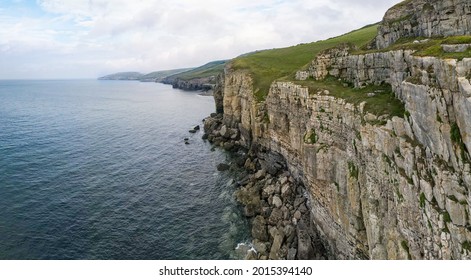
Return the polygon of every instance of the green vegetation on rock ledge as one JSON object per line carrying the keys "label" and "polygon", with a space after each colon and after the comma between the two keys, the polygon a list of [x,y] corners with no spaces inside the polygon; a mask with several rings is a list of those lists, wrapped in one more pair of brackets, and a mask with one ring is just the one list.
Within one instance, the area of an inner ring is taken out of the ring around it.
{"label": "green vegetation on rock ledge", "polygon": [[386,84],[380,85],[379,86],[371,85],[361,88],[354,88],[347,84],[340,81],[333,77],[328,77],[324,80],[318,81],[312,79],[304,81],[295,81],[296,84],[308,87],[310,94],[314,94],[318,92],[324,92],[324,90],[328,90],[330,95],[339,98],[344,99],[346,102],[358,105],[363,102],[366,102],[364,109],[365,111],[377,116],[386,115],[390,117],[396,116],[403,117],[406,113],[404,105],[400,100],[395,97],[390,85]]}
{"label": "green vegetation on rock ledge", "polygon": [[306,135],[304,137],[304,142],[307,144],[313,144],[317,143],[318,137],[314,129],[312,129],[310,133],[306,133]]}
{"label": "green vegetation on rock ledge", "polygon": [[412,258],[412,256],[410,254],[409,246],[407,241],[406,240],[402,240],[404,241],[401,241],[401,246],[407,254],[409,260],[413,259]]}
{"label": "green vegetation on rock ledge", "polygon": [[348,164],[348,168],[350,177],[353,178],[358,179],[359,172],[358,168],[355,164],[355,163],[349,161]]}
{"label": "green vegetation on rock ledge", "polygon": [[247,69],[252,74],[255,98],[259,101],[263,101],[267,95],[272,82],[278,79],[293,80],[295,72],[307,66],[316,56],[320,52],[326,49],[334,47],[342,43],[351,43],[358,47],[365,45],[371,41],[376,35],[378,25],[374,24],[351,32],[344,35],[326,40],[284,48],[260,51],[236,58],[231,63],[233,69]]}
{"label": "green vegetation on rock ledge", "polygon": [[448,45],[471,44],[471,36],[464,35],[462,36],[451,36],[446,38],[442,37],[424,38],[426,37],[408,37],[400,39],[392,45],[384,49],[378,50],[365,50],[365,49],[352,52],[354,54],[362,54],[376,52],[384,52],[403,49],[414,50],[414,55],[423,57],[428,56],[443,58],[457,59],[460,60],[471,57],[471,48],[469,48],[465,51],[461,52],[444,52],[442,45]]}

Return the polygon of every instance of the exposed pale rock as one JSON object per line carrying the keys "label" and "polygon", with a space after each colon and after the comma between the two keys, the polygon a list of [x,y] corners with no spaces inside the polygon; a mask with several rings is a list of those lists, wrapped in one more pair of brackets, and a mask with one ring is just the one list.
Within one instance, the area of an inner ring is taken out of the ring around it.
{"label": "exposed pale rock", "polygon": [[254,176],[255,178],[255,179],[259,180],[265,177],[266,173],[267,172],[263,169],[262,169],[258,171],[257,171]]}
{"label": "exposed pale rock", "polygon": [[452,45],[442,45],[442,47],[443,51],[449,53],[460,52],[464,52],[468,50],[471,45],[471,44],[456,44]]}
{"label": "exposed pale rock", "polygon": [[263,194],[266,196],[264,197],[268,197],[274,194],[275,192],[275,186],[271,185],[269,185],[263,189]]}
{"label": "exposed pale rock", "polygon": [[470,4],[468,0],[415,0],[411,1],[405,1],[396,5],[387,11],[379,28],[379,33],[376,39],[377,48],[385,48],[395,42],[400,38],[407,37],[418,37],[422,36],[427,37],[438,36],[467,35],[471,35],[471,29]]}
{"label": "exposed pale rock", "polygon": [[447,199],[446,204],[446,208],[454,225],[461,226],[465,226],[467,223],[467,216],[466,209],[468,208],[466,204],[461,204],[457,201],[452,201],[454,200]]}
{"label": "exposed pale rock", "polygon": [[254,251],[250,250],[247,253],[246,258],[245,256],[245,260],[257,260],[258,258],[257,259],[257,255]]}
{"label": "exposed pale rock", "polygon": [[254,249],[258,252],[258,253],[262,255],[266,255],[267,253],[267,247],[266,242],[262,242],[259,240],[256,239],[252,241]]}
{"label": "exposed pale rock", "polygon": [[273,202],[272,202],[274,206],[278,208],[282,206],[283,204],[283,203],[280,197],[276,196],[273,197]]}
{"label": "exposed pale rock", "polygon": [[225,137],[225,136],[228,132],[227,126],[225,125],[223,125],[220,130],[220,135]]}
{"label": "exposed pale rock", "polygon": [[280,181],[281,186],[282,185],[286,184],[287,181],[288,183],[288,178],[289,177],[286,176],[282,177],[282,179]]}
{"label": "exposed pale rock", "polygon": [[281,188],[281,193],[282,197],[287,197],[291,192],[291,186],[288,184],[284,185]]}
{"label": "exposed pale rock", "polygon": [[275,260],[280,259],[280,250],[283,243],[284,235],[283,231],[277,229],[273,237],[273,241],[269,256],[270,259]]}
{"label": "exposed pale rock", "polygon": [[[312,258],[314,238],[309,232],[318,229],[320,239],[328,250],[328,257],[342,259],[393,259],[397,258],[454,259],[465,259],[470,257],[461,247],[463,242],[471,242],[469,227],[471,176],[470,168],[471,134],[471,57],[460,60],[414,56],[414,50],[398,50],[352,55],[349,46],[340,46],[320,53],[303,75],[321,80],[329,75],[356,87],[385,83],[390,84],[396,97],[404,102],[405,110],[404,116],[391,117],[368,115],[368,101],[355,105],[331,95],[323,94],[323,88],[310,93],[308,88],[289,82],[274,82],[264,102],[254,100],[252,76],[247,71],[226,68],[223,87],[224,125],[240,132],[240,144],[258,154],[276,155],[291,173],[296,182],[302,182],[306,188],[307,201],[300,195],[302,191],[293,191],[293,195],[299,195],[287,207],[291,215],[285,220],[286,210],[265,208],[264,214],[272,228],[293,224],[297,227],[297,245],[287,245],[297,248],[297,258]],[[402,37],[469,34],[471,24],[469,1],[412,0],[387,12],[376,41],[378,47],[386,47]],[[283,193],[285,183],[275,182],[262,190],[262,199],[272,202]],[[248,159],[245,165],[255,173],[257,165]],[[304,217],[310,217],[313,229],[303,224]],[[306,142],[306,136],[314,132],[316,141]],[[269,122],[264,121],[264,116],[268,116]]]}

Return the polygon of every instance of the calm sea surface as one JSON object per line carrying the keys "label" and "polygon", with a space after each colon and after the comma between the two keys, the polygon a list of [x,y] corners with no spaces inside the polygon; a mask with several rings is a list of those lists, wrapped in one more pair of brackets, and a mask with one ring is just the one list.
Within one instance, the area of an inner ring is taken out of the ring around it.
{"label": "calm sea surface", "polygon": [[[192,136],[187,131],[215,110],[213,98],[173,89],[169,86],[151,83],[105,81],[0,81],[0,259],[235,259],[234,250],[238,243],[249,239],[248,226],[232,196],[234,188],[226,185],[231,176],[226,172],[216,172],[216,165],[226,160],[227,155],[219,150],[212,152],[209,145],[201,140],[202,131]],[[189,137],[190,145],[184,145],[184,137]]]}

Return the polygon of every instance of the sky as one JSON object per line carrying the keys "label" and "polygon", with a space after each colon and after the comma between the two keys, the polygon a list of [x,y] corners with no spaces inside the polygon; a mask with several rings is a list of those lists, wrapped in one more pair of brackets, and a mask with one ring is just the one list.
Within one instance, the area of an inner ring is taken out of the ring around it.
{"label": "sky", "polygon": [[0,79],[45,79],[94,78],[115,72],[132,71],[148,73],[153,71],[200,66],[210,61],[233,58],[241,54],[258,50],[283,47],[330,38],[381,20],[387,9],[401,0],[216,0],[0,0]]}

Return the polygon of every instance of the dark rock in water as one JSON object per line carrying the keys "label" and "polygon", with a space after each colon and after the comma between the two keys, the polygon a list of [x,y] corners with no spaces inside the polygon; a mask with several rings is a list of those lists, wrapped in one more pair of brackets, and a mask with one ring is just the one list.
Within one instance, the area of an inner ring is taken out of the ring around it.
{"label": "dark rock in water", "polygon": [[217,170],[220,171],[225,171],[229,169],[230,167],[229,165],[222,163],[221,163],[217,165]]}
{"label": "dark rock in water", "polygon": [[249,204],[244,207],[244,215],[247,217],[251,217],[255,216],[255,210],[256,210],[254,205],[253,204]]}
{"label": "dark rock in water", "polygon": [[250,177],[248,176],[246,176],[239,181],[238,182],[237,184],[240,186],[242,186],[247,185],[250,181]]}
{"label": "dark rock in water", "polygon": [[213,139],[214,145],[216,146],[220,146],[221,142],[222,144],[223,139],[221,137],[217,137]]}
{"label": "dark rock in water", "polygon": [[190,133],[196,133],[197,131],[193,129],[189,130]]}
{"label": "dark rock in water", "polygon": [[203,134],[202,138],[203,140],[207,140],[209,136],[209,135],[205,133],[206,134]]}
{"label": "dark rock in water", "polygon": [[194,127],[193,130],[197,131],[200,130],[200,126],[198,125]]}
{"label": "dark rock in water", "polygon": [[213,146],[211,149],[211,152],[214,152],[216,150]]}
{"label": "dark rock in water", "polygon": [[255,163],[250,160],[252,159],[248,158],[247,159],[244,165],[245,169],[252,171],[255,171],[256,169]]}
{"label": "dark rock in water", "polygon": [[185,143],[186,145],[191,144],[187,141],[185,141]]}
{"label": "dark rock in water", "polygon": [[227,151],[231,151],[234,147],[234,144],[230,142],[226,142],[223,144],[223,148]]}
{"label": "dark rock in water", "polygon": [[240,167],[243,167],[245,163],[246,159],[246,158],[242,156],[240,157],[235,160],[236,164]]}
{"label": "dark rock in water", "polygon": [[189,138],[184,138],[184,141],[189,141]]}

